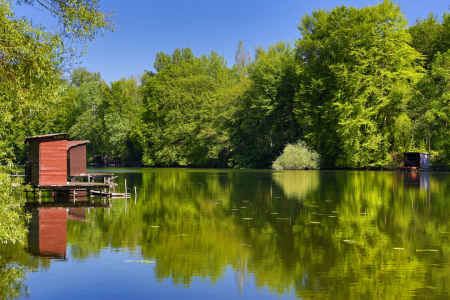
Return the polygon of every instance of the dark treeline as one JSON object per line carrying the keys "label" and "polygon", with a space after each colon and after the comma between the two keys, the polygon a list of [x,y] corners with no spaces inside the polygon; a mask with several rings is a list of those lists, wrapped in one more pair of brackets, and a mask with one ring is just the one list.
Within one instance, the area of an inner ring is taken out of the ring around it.
{"label": "dark treeline", "polygon": [[304,140],[308,146],[320,154],[322,167],[341,168],[390,168],[398,165],[403,151],[420,151],[430,153],[434,164],[448,163],[450,159],[450,138],[448,134],[450,87],[450,15],[444,13],[442,19],[433,14],[409,27],[401,8],[388,0],[376,5],[362,8],[339,6],[330,11],[317,10],[303,16],[298,26],[301,37],[292,43],[280,42],[267,48],[256,47],[253,59],[240,42],[233,67],[229,68],[224,58],[214,51],[196,58],[189,48],[176,49],[172,54],[158,53],[154,65],[156,73],[144,71],[143,75],[106,84],[99,73],[91,73],[85,68],[74,69],[53,103],[45,110],[36,111],[21,127],[11,128],[9,138],[5,139],[12,148],[18,161],[24,161],[26,149],[21,140],[26,136],[56,132],[69,132],[72,140],[90,140],[88,147],[89,156],[100,155],[120,156],[125,161],[139,161],[148,166],[230,167],[237,168],[268,168],[288,144]]}

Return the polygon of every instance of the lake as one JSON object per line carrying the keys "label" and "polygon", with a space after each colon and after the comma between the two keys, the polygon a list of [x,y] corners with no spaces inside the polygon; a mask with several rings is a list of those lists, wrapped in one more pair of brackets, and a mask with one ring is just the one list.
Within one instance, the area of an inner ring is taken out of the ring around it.
{"label": "lake", "polygon": [[408,173],[384,171],[287,171],[202,169],[111,168],[87,170],[91,172],[109,172],[118,174],[116,192],[124,192],[125,178],[131,198],[105,201],[95,197],[87,200],[80,197],[77,206],[50,204],[53,200],[48,194],[40,205],[30,205],[27,209],[33,216],[28,237],[22,245],[0,245],[0,264],[7,267],[0,270],[0,298],[29,297],[33,299],[232,299],[273,299],[283,297],[309,299],[450,299],[450,174],[436,172]]}

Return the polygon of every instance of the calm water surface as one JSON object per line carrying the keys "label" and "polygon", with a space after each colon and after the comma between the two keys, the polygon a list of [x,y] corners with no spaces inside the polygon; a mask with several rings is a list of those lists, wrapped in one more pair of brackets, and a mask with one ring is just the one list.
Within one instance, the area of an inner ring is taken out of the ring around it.
{"label": "calm water surface", "polygon": [[[0,270],[0,298],[29,297],[33,299],[180,299],[272,299],[282,297],[309,299],[450,299],[450,176],[446,173],[361,172],[353,171],[252,171],[185,169],[149,169],[101,169],[118,175],[116,191],[123,192],[126,178],[131,198],[111,200],[111,207],[98,207],[101,203],[97,197],[86,202],[82,197],[77,201],[82,207],[46,207],[44,202],[52,202],[51,196],[45,198],[42,207],[27,207],[33,216],[28,237],[22,245],[0,245],[0,265],[9,266]],[[23,272],[17,269],[12,266],[23,266]]]}

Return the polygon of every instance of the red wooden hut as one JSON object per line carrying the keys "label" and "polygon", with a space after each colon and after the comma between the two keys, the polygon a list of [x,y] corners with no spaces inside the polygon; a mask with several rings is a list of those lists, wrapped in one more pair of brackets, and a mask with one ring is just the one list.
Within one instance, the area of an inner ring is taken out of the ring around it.
{"label": "red wooden hut", "polygon": [[79,176],[82,174],[86,174],[87,170],[86,163],[86,145],[90,141],[67,141],[67,172],[68,176]]}
{"label": "red wooden hut", "polygon": [[28,142],[28,165],[26,169],[26,182],[35,185],[58,184],[65,184],[67,180],[67,133],[60,133],[56,134],[52,134],[29,137],[24,140],[24,142]]}
{"label": "red wooden hut", "polygon": [[[106,189],[111,189],[112,174],[86,174],[86,145],[90,141],[67,141],[67,133],[58,133],[39,136],[28,137],[23,141],[29,144],[28,151],[28,163],[25,168],[25,182],[32,185],[32,192],[36,197],[36,189],[38,189],[39,201],[41,200],[41,189],[52,190],[54,195],[58,195],[57,191],[63,191],[68,195],[86,196],[91,191],[103,191],[107,195],[109,195]],[[100,177],[104,178],[104,183],[94,182],[95,177]],[[88,182],[79,182],[75,180],[78,178],[88,178]],[[67,182],[69,176],[71,181]]]}

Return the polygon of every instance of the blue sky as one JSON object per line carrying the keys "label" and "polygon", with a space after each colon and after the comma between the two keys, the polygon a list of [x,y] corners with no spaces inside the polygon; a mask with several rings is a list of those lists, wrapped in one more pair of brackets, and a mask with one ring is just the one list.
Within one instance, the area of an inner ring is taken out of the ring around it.
{"label": "blue sky", "polygon": [[[207,54],[214,50],[224,56],[229,66],[232,66],[239,41],[243,41],[245,48],[253,54],[255,46],[262,45],[264,48],[279,41],[293,41],[300,37],[297,25],[303,15],[319,8],[328,9],[341,5],[361,7],[375,4],[379,1],[356,0],[319,0],[313,1],[295,0],[281,0],[277,1],[255,0],[242,1],[230,0],[167,0],[163,1],[113,0],[104,0],[99,2],[103,11],[114,9],[117,16],[115,20],[116,31],[107,33],[104,37],[99,36],[96,40],[90,43],[89,53],[80,58],[79,62],[91,72],[100,72],[103,79],[109,82],[133,75],[142,74],[144,70],[154,70],[153,65],[156,54],[160,51],[170,54],[177,48],[190,47],[195,55]],[[431,10],[442,18],[442,13],[449,11],[450,2],[439,0],[418,1],[414,0],[396,1],[412,25],[419,15],[424,19]],[[29,6],[15,7],[16,15],[32,18],[50,28],[54,22],[44,11]]]}

